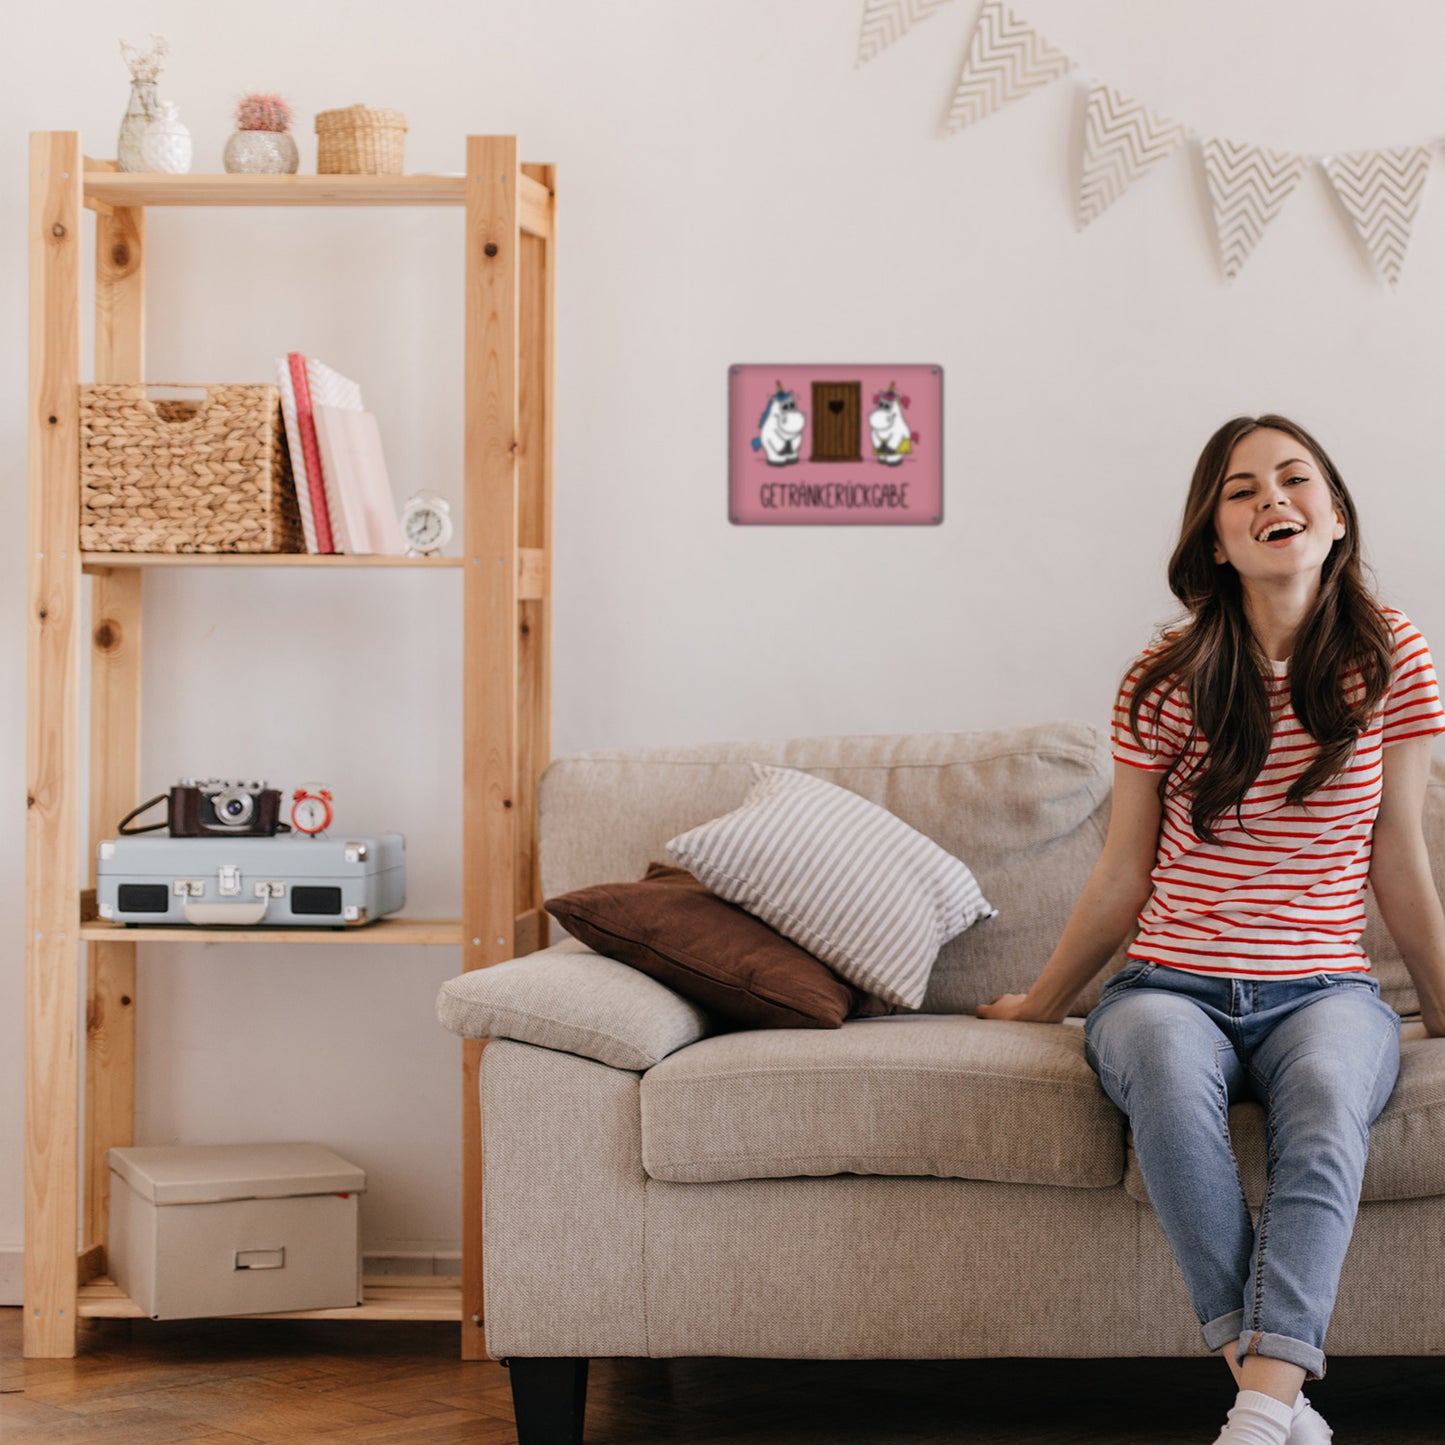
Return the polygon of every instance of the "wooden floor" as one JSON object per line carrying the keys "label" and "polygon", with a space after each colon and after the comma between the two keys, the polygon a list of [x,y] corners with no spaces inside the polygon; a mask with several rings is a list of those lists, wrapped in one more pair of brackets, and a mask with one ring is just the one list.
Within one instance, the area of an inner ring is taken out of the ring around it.
{"label": "wooden floor", "polygon": [[[42,1445],[341,1441],[503,1445],[515,1443],[507,1371],[495,1363],[465,1364],[458,1359],[456,1325],[237,1321],[163,1324],[107,1320],[84,1323],[82,1355],[68,1362],[22,1360],[20,1310],[0,1308],[0,1442]],[[769,1360],[595,1361],[591,1368],[586,1437],[590,1445],[840,1445],[1209,1445],[1234,1395],[1223,1364],[1203,1359],[1186,1361],[785,1362]],[[1445,1360],[1340,1358],[1310,1393],[1336,1431],[1336,1445],[1441,1445],[1445,1440]]]}

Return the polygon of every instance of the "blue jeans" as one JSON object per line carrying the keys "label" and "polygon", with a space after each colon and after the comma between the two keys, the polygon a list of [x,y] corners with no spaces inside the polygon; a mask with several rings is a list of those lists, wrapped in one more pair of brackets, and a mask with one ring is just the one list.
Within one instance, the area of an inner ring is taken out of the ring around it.
{"label": "blue jeans", "polygon": [[[1237,1362],[1252,1352],[1295,1363],[1314,1379],[1325,1376],[1324,1340],[1358,1206],[1371,1126],[1391,1095],[1399,1069],[1399,1016],[1379,996],[1379,983],[1368,974],[1324,974],[1288,981],[1254,981],[1204,976],[1136,960],[1109,981],[1084,1026],[1087,1059],[1109,1097],[1130,1120],[1137,1159],[1154,1209],[1182,1273],[1208,1349],[1214,1351],[1237,1338]],[[1267,1108],[1267,1181],[1257,1227],[1253,1227],[1228,1133],[1228,1106],[1251,1097]]]}

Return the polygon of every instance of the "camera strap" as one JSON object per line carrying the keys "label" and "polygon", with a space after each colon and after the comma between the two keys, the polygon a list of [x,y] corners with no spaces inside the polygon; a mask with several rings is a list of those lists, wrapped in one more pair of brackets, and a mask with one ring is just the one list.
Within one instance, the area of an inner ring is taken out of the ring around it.
{"label": "camera strap", "polygon": [[165,821],[138,827],[127,826],[131,821],[158,804],[168,802],[168,793],[162,793],[135,808],[123,818],[118,826],[118,832],[123,835],[132,835],[168,828],[170,821],[168,808]]}

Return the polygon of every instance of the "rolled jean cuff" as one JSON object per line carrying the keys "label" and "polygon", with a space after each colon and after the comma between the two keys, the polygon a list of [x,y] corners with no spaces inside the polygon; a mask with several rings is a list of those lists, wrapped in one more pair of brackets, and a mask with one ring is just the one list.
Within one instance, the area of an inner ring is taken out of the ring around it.
{"label": "rolled jean cuff", "polygon": [[1326,1360],[1322,1351],[1309,1343],[1284,1335],[1245,1330],[1239,1337],[1235,1362],[1242,1365],[1248,1354],[1255,1354],[1286,1361],[1305,1369],[1308,1379],[1323,1380],[1326,1369]]}
{"label": "rolled jean cuff", "polygon": [[1244,1312],[1241,1307],[1202,1325],[1202,1333],[1205,1345],[1212,1352],[1218,1351],[1224,1346],[1237,1341],[1243,1329]]}

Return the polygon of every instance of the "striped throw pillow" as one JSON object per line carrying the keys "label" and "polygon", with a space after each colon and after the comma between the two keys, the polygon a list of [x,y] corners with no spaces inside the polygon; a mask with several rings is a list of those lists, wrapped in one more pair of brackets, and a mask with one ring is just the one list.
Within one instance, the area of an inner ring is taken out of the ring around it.
{"label": "striped throw pillow", "polygon": [[717,895],[746,909],[867,992],[909,1009],[920,1008],[940,946],[979,920],[996,915],[967,866],[893,814],[845,788],[798,770],[753,764],[755,781],[739,809],[679,835],[667,844],[669,853]]}

